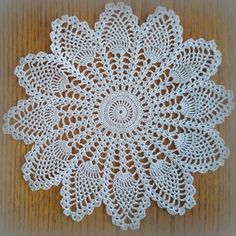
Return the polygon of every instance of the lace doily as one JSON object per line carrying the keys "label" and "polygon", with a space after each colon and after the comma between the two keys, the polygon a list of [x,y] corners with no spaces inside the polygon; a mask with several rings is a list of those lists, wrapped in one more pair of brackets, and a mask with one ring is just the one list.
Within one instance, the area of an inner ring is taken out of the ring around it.
{"label": "lace doily", "polygon": [[183,214],[195,205],[192,172],[204,173],[222,166],[229,152],[218,132],[214,129],[215,125],[221,123],[234,107],[233,93],[216,84],[209,78],[215,74],[221,62],[221,54],[213,41],[207,41],[203,39],[183,41],[179,17],[171,10],[160,7],[139,27],[137,17],[132,14],[131,8],[122,3],[106,5],[105,12],[101,14],[94,30],[90,29],[87,23],[79,21],[76,17],[63,16],[52,23],[51,44],[51,54],[40,52],[36,55],[30,54],[20,60],[20,65],[16,67],[15,73],[19,80],[19,84],[24,87],[29,98],[21,100],[4,115],[4,132],[22,140],[27,144],[34,144],[31,151],[25,155],[25,163],[22,168],[24,177],[32,190],[48,189],[54,185],[63,184],[60,193],[62,197],[61,203],[64,213],[76,221],[80,221],[103,202],[106,206],[107,213],[112,216],[112,222],[123,229],[139,229],[140,220],[144,218],[146,209],[150,206],[150,200],[155,201],[159,207],[164,208],[171,214]]}

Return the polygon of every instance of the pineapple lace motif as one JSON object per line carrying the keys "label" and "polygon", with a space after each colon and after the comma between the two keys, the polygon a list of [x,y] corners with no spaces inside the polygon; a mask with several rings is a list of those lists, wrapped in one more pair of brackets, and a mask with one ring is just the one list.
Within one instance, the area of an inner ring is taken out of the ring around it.
{"label": "pineapple lace motif", "polygon": [[15,73],[19,80],[19,85],[25,88],[28,99],[21,100],[4,115],[3,132],[34,146],[25,156],[25,163],[22,168],[24,177],[32,190],[45,189],[61,184],[61,205],[66,215],[71,216],[73,220],[80,221],[103,202],[107,212],[112,218],[112,223],[124,229],[137,229],[145,216],[145,212],[152,200],[171,214],[183,214],[195,205],[192,172],[204,173],[222,166],[230,152],[213,126],[221,123],[234,107],[233,93],[209,79],[215,74],[221,62],[221,54],[213,41],[197,40],[190,39],[184,42],[182,38],[182,28],[179,23],[179,17],[171,10],[159,7],[147,19],[145,23],[138,25],[138,18],[132,14],[131,8],[121,3],[117,4],[107,4],[97,23],[94,30],[90,29],[87,23],[79,21],[77,17],[64,16],[52,22],[51,42],[51,53],[28,54],[16,68]]}

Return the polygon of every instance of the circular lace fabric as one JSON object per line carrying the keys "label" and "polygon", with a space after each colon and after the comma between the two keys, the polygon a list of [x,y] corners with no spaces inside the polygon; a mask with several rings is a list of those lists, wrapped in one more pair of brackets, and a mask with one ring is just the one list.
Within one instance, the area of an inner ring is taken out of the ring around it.
{"label": "circular lace fabric", "polygon": [[234,107],[233,93],[216,84],[209,78],[215,74],[221,62],[221,54],[213,41],[207,41],[203,39],[183,41],[179,17],[171,10],[159,7],[147,19],[145,23],[138,25],[138,18],[132,14],[131,8],[121,3],[117,4],[107,4],[97,23],[94,30],[90,29],[87,23],[79,21],[75,16],[64,16],[52,22],[51,42],[51,54],[40,52],[36,55],[30,54],[20,60],[20,64],[16,68],[15,73],[19,80],[19,84],[25,88],[29,99],[21,100],[4,115],[4,132],[22,140],[27,144],[34,144],[31,151],[25,155],[25,163],[22,168],[24,177],[32,190],[48,189],[54,185],[62,184],[61,192],[61,205],[66,215],[71,216],[73,220],[80,221],[102,203],[106,205],[107,213],[112,216],[112,223],[124,229],[138,229],[151,199],[171,214],[183,214],[195,205],[192,172],[204,173],[222,166],[229,152],[218,132],[214,129],[215,125],[221,123]]}

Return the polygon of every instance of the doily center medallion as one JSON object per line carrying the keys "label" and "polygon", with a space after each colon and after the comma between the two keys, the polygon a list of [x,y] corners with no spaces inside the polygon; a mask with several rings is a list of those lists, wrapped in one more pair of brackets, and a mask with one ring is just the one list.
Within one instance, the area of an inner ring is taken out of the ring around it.
{"label": "doily center medallion", "polygon": [[107,129],[114,132],[121,133],[126,133],[130,132],[137,127],[139,123],[142,118],[142,107],[137,97],[129,92],[127,91],[118,91],[110,94],[103,99],[99,111],[99,118],[103,126]]}

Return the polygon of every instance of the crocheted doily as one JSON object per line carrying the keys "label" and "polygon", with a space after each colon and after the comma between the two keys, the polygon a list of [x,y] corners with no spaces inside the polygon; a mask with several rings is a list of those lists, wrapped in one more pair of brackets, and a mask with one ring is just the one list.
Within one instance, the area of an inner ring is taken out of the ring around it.
{"label": "crocheted doily", "polygon": [[182,28],[179,24],[179,17],[171,10],[160,7],[139,27],[137,17],[132,14],[131,8],[122,3],[106,5],[105,12],[101,14],[94,30],[90,29],[87,23],[79,21],[75,16],[64,16],[52,22],[51,41],[51,54],[40,52],[36,55],[30,54],[20,60],[20,64],[16,68],[15,73],[19,80],[19,84],[24,87],[30,98],[21,100],[4,115],[4,131],[17,139],[21,139],[27,144],[34,144],[31,151],[26,154],[25,163],[22,168],[24,177],[32,190],[48,189],[54,185],[63,184],[60,193],[62,197],[61,204],[65,214],[71,216],[73,220],[80,221],[103,202],[106,206],[107,213],[112,216],[112,222],[123,229],[139,229],[140,220],[145,217],[145,211],[150,205],[150,200],[155,201],[159,207],[164,208],[171,214],[183,214],[195,205],[192,172],[204,173],[222,166],[229,152],[218,132],[214,129],[215,125],[221,123],[234,107],[233,93],[214,83],[209,77],[215,74],[221,61],[221,54],[213,41],[207,41],[203,39],[182,41]]}

